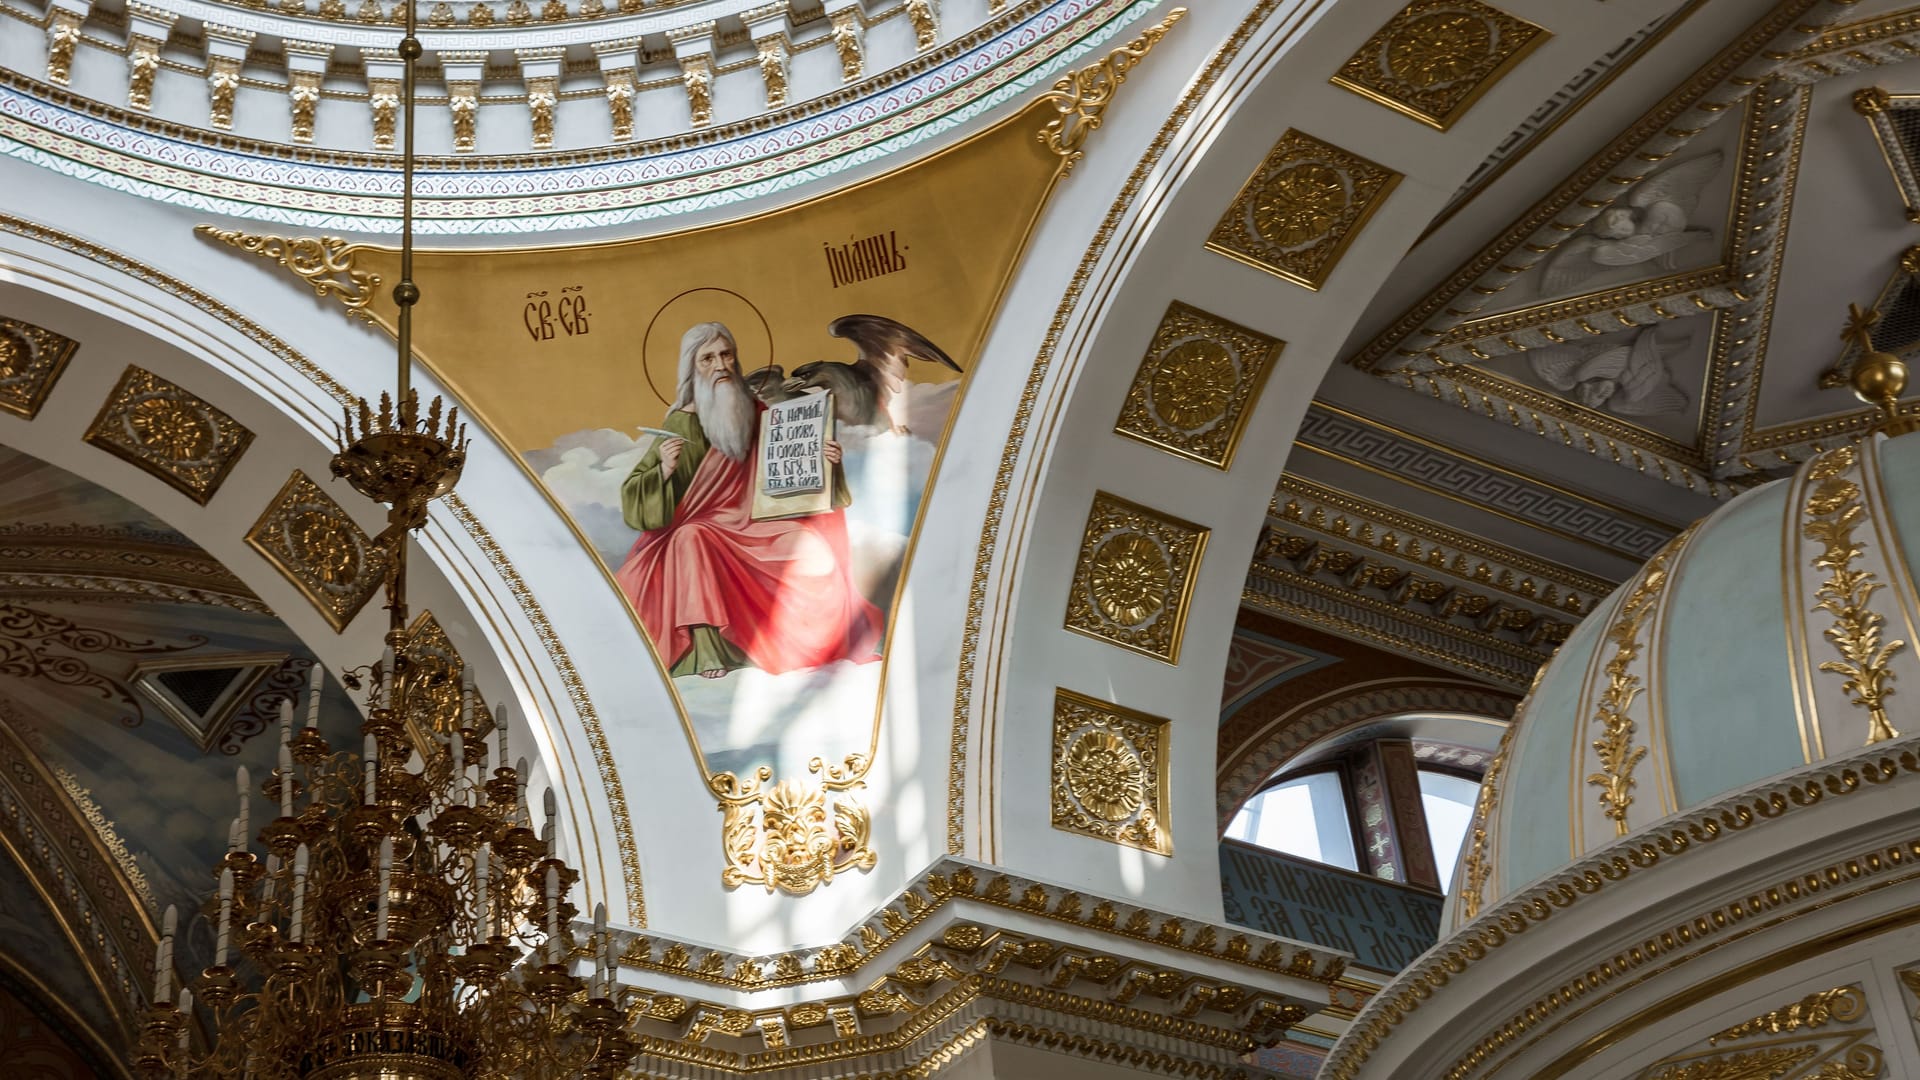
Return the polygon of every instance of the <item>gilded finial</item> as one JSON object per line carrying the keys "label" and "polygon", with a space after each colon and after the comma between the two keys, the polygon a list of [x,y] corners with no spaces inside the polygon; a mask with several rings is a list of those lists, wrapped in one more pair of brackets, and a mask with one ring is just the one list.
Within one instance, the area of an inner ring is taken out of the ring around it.
{"label": "gilded finial", "polygon": [[1853,366],[1850,381],[1854,392],[1859,399],[1880,409],[1883,415],[1874,429],[1890,436],[1896,436],[1920,429],[1920,417],[1900,415],[1899,400],[1908,383],[1908,366],[1898,357],[1874,349],[1871,332],[1882,316],[1877,309],[1862,310],[1857,304],[1849,304],[1849,320],[1841,337],[1859,347],[1859,355]]}

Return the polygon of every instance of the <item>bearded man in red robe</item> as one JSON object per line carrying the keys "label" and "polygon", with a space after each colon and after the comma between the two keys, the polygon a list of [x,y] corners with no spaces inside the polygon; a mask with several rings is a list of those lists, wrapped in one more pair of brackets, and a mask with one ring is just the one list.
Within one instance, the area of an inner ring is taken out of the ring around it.
{"label": "bearded man in red robe", "polygon": [[850,502],[840,475],[841,446],[829,440],[824,447],[835,477],[833,509],[783,521],[751,518],[761,402],[747,389],[731,332],[720,322],[692,326],[681,339],[677,397],[662,426],[676,437],[656,441],[622,484],[622,511],[628,526],[643,531],[615,576],[675,676],[695,674],[712,679],[749,664],[773,674],[844,660],[875,661],[885,616],[859,593],[849,573],[849,542],[842,508]]}

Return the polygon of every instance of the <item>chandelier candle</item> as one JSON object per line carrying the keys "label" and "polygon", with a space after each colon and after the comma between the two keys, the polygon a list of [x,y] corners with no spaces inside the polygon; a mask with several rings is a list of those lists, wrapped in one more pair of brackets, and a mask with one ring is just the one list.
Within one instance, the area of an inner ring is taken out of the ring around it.
{"label": "chandelier candle", "polygon": [[375,805],[376,797],[376,778],[378,754],[378,744],[374,735],[368,733],[364,738],[363,748],[364,792],[363,802],[369,806]]}
{"label": "chandelier candle", "polygon": [[378,883],[379,892],[377,906],[375,939],[381,943],[389,940],[389,895],[391,888],[391,879],[394,847],[393,838],[390,836],[382,839],[379,850]]}
{"label": "chandelier candle", "polygon": [[304,936],[304,915],[307,880],[309,874],[310,854],[307,845],[303,843],[296,850],[293,867],[293,876],[294,880],[289,931],[289,941],[300,945]]}
{"label": "chandelier candle", "polygon": [[231,868],[222,868],[219,884],[219,918],[218,922],[214,966],[218,968],[226,968],[230,942],[230,932],[234,887],[234,877]]}
{"label": "chandelier candle", "polygon": [[490,844],[483,842],[476,853],[474,874],[477,899],[476,930],[477,941],[486,942],[491,936],[491,896],[489,890],[489,880]]}
{"label": "chandelier candle", "polygon": [[177,908],[170,904],[164,913],[162,925],[162,936],[156,951],[154,992],[153,999],[156,1004],[170,1000],[171,993],[173,941],[177,926]]}
{"label": "chandelier candle", "polygon": [[308,729],[318,730],[320,707],[324,675],[324,670],[317,660],[310,669],[311,674],[306,725]]}
{"label": "chandelier candle", "polygon": [[236,853],[243,851],[247,845],[249,833],[250,809],[249,773],[247,767],[243,765],[237,768],[238,812],[235,837],[232,850]]}

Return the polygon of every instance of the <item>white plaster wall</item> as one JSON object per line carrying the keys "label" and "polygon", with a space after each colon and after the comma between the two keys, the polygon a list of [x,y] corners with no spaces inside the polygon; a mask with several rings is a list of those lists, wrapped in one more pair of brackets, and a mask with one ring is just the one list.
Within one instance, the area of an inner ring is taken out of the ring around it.
{"label": "white plaster wall", "polygon": [[[1217,919],[1221,911],[1212,803],[1219,686],[1246,565],[1304,408],[1361,311],[1399,258],[1474,166],[1572,71],[1649,20],[1664,3],[1573,5],[1543,1],[1503,5],[1555,34],[1447,132],[1435,131],[1327,83],[1330,76],[1400,5],[1389,1],[1324,3],[1282,3],[1256,30],[1161,161],[1159,177],[1134,198],[1117,241],[1094,270],[1084,303],[1069,322],[1021,458],[1001,535],[975,692],[975,767],[969,776],[967,855],[1046,873],[1097,893],[1135,895],[1169,909]],[[1324,287],[1312,292],[1204,250],[1203,239],[1276,139],[1293,126],[1406,174],[1397,191],[1358,236]],[[1231,473],[1198,466],[1110,434],[1122,400],[1159,317],[1176,298],[1288,342],[1252,417]],[[1211,528],[1177,668],[1060,628],[1085,518],[1096,489]],[[1059,685],[1172,719],[1172,859],[1149,855],[1049,828],[1048,767],[1052,696]],[[1185,76],[1237,25],[1243,6],[1198,5],[1122,91],[1107,124],[1130,130],[1161,121]],[[1078,173],[1060,194],[1058,206],[1105,207],[1122,184],[1124,163]],[[1081,250],[1037,247],[1015,290],[1021,296],[1032,281],[1066,281]],[[1009,311],[997,325],[989,350],[1032,348],[1045,323],[1018,319]],[[968,408],[990,408],[977,390]]]}
{"label": "white plaster wall", "polygon": [[[1557,37],[1444,136],[1325,84],[1330,69],[1397,7],[1386,0],[1297,1],[1263,22],[1175,140],[1094,273],[1044,385],[996,543],[984,634],[969,693],[965,853],[1080,888],[1203,916],[1220,914],[1212,820],[1213,720],[1227,638],[1250,545],[1301,411],[1355,314],[1460,176],[1574,65],[1650,18],[1653,2],[1570,8],[1544,0],[1510,7],[1555,29]],[[705,789],[657,671],[647,662],[620,598],[505,449],[478,431],[460,494],[494,536],[557,633],[603,726],[638,838],[649,925],[663,933],[755,951],[835,939],[947,847],[949,760],[964,623],[984,512],[1038,345],[1109,204],[1193,76],[1251,7],[1251,0],[1199,4],[1133,73],[1039,224],[958,416],[959,432],[942,461],[895,626],[880,752],[868,780],[879,865],[802,898],[721,887],[720,815]],[[183,371],[223,372],[240,405],[207,395],[264,435],[236,480],[207,512],[167,514],[285,611],[303,606],[238,539],[287,473],[266,444],[323,476],[332,401],[214,316],[73,258],[0,232],[5,273],[177,342]],[[69,181],[10,159],[0,163],[8,211],[116,249],[217,295],[293,345],[359,394],[391,385],[392,345],[262,262],[191,238],[197,215]],[[1411,174],[1322,291],[1312,294],[1201,251],[1200,239],[1279,132],[1292,123]],[[1290,341],[1230,474],[1216,474],[1110,436],[1121,393],[1166,302],[1175,295]],[[422,537],[449,588],[420,599],[468,615],[455,627],[462,649],[494,651],[497,676],[540,721],[542,761],[562,783],[569,836],[591,862],[589,899],[619,898],[618,854],[601,777],[558,669],[497,569],[442,509]],[[1169,667],[1058,629],[1081,524],[1096,486],[1213,527],[1180,667]],[[1047,735],[1053,686],[1060,684],[1173,718],[1173,860],[1133,852],[1047,827]],[[326,657],[360,662],[376,653],[377,612],[361,617],[348,640],[296,623]],[[81,335],[83,360],[69,376],[69,423],[99,402],[77,373],[107,354]],[[150,507],[156,494],[125,475],[101,481]],[[794,58],[799,66],[835,58],[824,48]],[[74,430],[68,457],[105,456],[79,444]],[[850,184],[884,165],[846,173]]]}

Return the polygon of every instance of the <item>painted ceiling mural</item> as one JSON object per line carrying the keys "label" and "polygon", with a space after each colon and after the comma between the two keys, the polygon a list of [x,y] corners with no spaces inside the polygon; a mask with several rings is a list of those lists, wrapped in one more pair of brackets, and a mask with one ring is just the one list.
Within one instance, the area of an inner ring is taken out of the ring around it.
{"label": "painted ceiling mural", "polygon": [[[0,756],[7,760],[8,851],[46,887],[65,892],[76,916],[97,906],[95,922],[113,928],[100,946],[120,972],[147,970],[159,913],[170,904],[197,913],[207,890],[207,853],[219,850],[245,801],[252,821],[265,821],[269,809],[254,789],[243,800],[236,788],[236,766],[264,779],[275,766],[273,739],[254,739],[276,726],[280,702],[305,693],[314,659],[290,630],[217,562],[148,512],[76,476],[10,449],[0,450],[0,604]],[[181,968],[195,970],[211,956],[213,937],[205,919],[182,918]],[[355,714],[341,686],[327,681],[322,728]],[[91,850],[95,873],[64,873],[48,852]],[[59,978],[60,964],[41,961],[36,949],[18,959],[42,979]],[[105,995],[117,1007],[138,1002],[138,992],[123,984]],[[86,881],[84,899],[53,883]],[[33,934],[44,935],[64,920],[47,920]]]}
{"label": "painted ceiling mural", "polygon": [[[872,866],[867,809],[857,795],[877,748],[891,626],[931,478],[942,453],[977,453],[952,435],[952,419],[970,376],[997,361],[981,350],[1006,285],[1049,192],[1078,158],[1078,99],[1057,89],[983,132],[884,177],[783,210],[686,232],[589,246],[416,252],[417,273],[462,300],[458,306],[424,304],[414,317],[415,352],[475,418],[515,452],[633,612],[633,640],[666,674],[696,761],[725,809],[726,882],[806,892],[843,869]],[[393,329],[396,311],[378,282],[398,277],[398,250],[310,238],[267,237],[201,226],[202,237],[276,260],[344,303],[349,315]],[[835,834],[816,857],[763,859],[754,806],[772,816],[831,806]],[[1137,59],[1179,13],[1125,48]]]}

